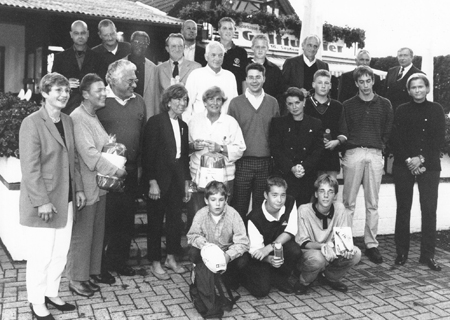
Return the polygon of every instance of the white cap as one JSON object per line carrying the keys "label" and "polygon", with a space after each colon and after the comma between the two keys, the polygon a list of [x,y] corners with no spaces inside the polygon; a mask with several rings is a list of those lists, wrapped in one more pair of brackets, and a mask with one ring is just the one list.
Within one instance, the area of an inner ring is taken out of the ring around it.
{"label": "white cap", "polygon": [[224,253],[217,245],[212,243],[208,243],[201,249],[201,253],[202,259],[205,265],[211,272],[216,273],[222,273],[226,271],[227,265]]}

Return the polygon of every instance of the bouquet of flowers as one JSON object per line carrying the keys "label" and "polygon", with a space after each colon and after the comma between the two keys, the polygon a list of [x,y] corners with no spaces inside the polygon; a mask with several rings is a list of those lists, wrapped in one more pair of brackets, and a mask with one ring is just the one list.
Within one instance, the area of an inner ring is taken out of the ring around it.
{"label": "bouquet of flowers", "polygon": [[[121,169],[125,169],[126,157],[126,147],[122,144],[116,142],[116,135],[110,135],[108,143],[103,147],[102,152],[102,156],[107,160],[116,166]],[[124,179],[112,176],[103,175],[97,172],[97,185],[102,189],[112,191],[123,191],[124,185]]]}

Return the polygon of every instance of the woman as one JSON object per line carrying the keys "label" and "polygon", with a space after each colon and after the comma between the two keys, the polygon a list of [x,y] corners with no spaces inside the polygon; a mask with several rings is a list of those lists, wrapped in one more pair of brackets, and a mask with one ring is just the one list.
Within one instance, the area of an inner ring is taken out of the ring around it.
{"label": "woman", "polygon": [[170,278],[161,265],[161,241],[164,213],[166,213],[165,225],[166,237],[166,248],[167,258],[164,265],[177,273],[185,273],[185,269],[176,262],[175,255],[181,251],[181,214],[183,202],[188,202],[190,198],[189,186],[190,181],[189,166],[188,126],[180,118],[186,108],[188,100],[188,92],[182,84],[175,84],[166,89],[162,96],[162,104],[168,111],[151,117],[147,122],[144,133],[143,154],[143,160],[144,180],[149,186],[147,206],[148,220],[148,258],[152,261],[151,270],[155,277],[166,280]]}
{"label": "woman", "polygon": [[[189,123],[189,147],[191,152],[190,165],[191,178],[195,179],[202,155],[208,152],[215,152],[223,154],[225,158],[227,187],[230,195],[233,194],[233,189],[235,169],[235,161],[241,158],[246,148],[245,142],[243,136],[240,126],[234,118],[226,114],[221,114],[221,108],[226,99],[224,92],[219,87],[215,86],[205,91],[202,98],[205,106],[205,111],[197,114],[193,117]],[[204,192],[197,192],[192,195],[189,207],[189,218],[188,227],[190,227],[193,217],[198,210],[205,206]],[[227,201],[231,201],[231,195]]]}
{"label": "woman", "polygon": [[390,143],[394,154],[393,172],[397,205],[395,233],[395,240],[397,255],[395,265],[404,265],[408,258],[410,243],[410,224],[414,185],[417,181],[419,191],[422,222],[421,230],[422,232],[419,262],[426,265],[432,270],[441,272],[441,267],[434,258],[435,254],[436,234],[436,214],[441,166],[440,161],[440,151],[445,142],[445,115],[441,105],[427,100],[426,96],[430,91],[430,83],[427,77],[421,73],[414,73],[408,78],[406,86],[409,94],[412,98],[410,102],[399,106],[395,112],[393,127],[390,139]]}
{"label": "woman", "polygon": [[324,148],[323,143],[323,133],[321,121],[308,115],[304,114],[305,97],[300,89],[291,86],[284,95],[284,100],[289,113],[283,117],[273,118],[270,126],[269,139],[271,152],[275,162],[275,168],[282,176],[286,181],[288,185],[287,193],[293,196],[296,200],[297,207],[303,204],[309,203],[314,192],[314,181],[316,180],[317,170],[316,168]]}
{"label": "woman", "polygon": [[62,273],[66,264],[70,242],[73,222],[73,213],[83,208],[86,203],[79,167],[78,159],[75,147],[72,121],[69,116],[60,112],[68,102],[70,89],[68,79],[57,73],[51,73],[44,76],[40,82],[40,86],[44,102],[42,108],[24,119],[21,126],[19,136],[19,146],[21,161],[22,178],[20,200],[20,223],[26,227],[29,252],[27,256],[26,283],[28,298],[32,313],[36,318],[49,320],[54,319],[47,308],[47,304],[51,304],[60,311],[67,311],[74,310],[75,306],[64,302],[59,296],[58,292]]}
{"label": "woman", "polygon": [[122,178],[126,177],[126,171],[114,165],[102,156],[102,149],[108,141],[108,135],[96,116],[96,111],[105,106],[106,90],[103,81],[98,75],[91,73],[83,77],[79,87],[83,98],[83,103],[70,114],[74,125],[75,141],[80,157],[80,168],[87,202],[85,208],[77,213],[72,232],[72,236],[67,265],[66,274],[69,281],[69,290],[79,295],[89,297],[93,295],[95,291],[99,291],[100,287],[90,280],[90,276],[95,278],[101,274],[101,263],[105,223],[106,191],[99,188],[96,182],[97,173]]}

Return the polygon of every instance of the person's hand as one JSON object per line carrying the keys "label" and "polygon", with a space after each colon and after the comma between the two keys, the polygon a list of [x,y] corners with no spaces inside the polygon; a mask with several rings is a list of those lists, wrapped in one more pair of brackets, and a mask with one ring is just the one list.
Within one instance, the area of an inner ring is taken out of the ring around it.
{"label": "person's hand", "polygon": [[209,152],[220,152],[220,145],[212,141],[204,141],[208,144],[207,145]]}
{"label": "person's hand", "polygon": [[183,198],[183,202],[187,203],[188,202],[190,201],[191,197],[191,192],[189,191],[185,191],[185,197]]}
{"label": "person's hand", "polygon": [[195,151],[199,151],[204,149],[205,148],[205,144],[203,140],[198,139],[193,142],[193,147]]}
{"label": "person's hand", "polygon": [[78,210],[81,210],[86,205],[87,199],[84,192],[83,191],[79,191],[77,192],[76,193],[76,203]]}
{"label": "person's hand", "polygon": [[156,180],[150,180],[150,188],[148,194],[149,198],[153,200],[157,200],[160,199],[160,189],[158,184]]}
{"label": "person's hand", "polygon": [[52,221],[54,215],[58,214],[57,213],[56,207],[51,203],[47,203],[38,207],[38,215],[45,223]]}
{"label": "person's hand", "polygon": [[321,252],[327,261],[330,262],[336,259],[337,257],[333,247],[328,243],[324,244],[323,244],[321,248]]}
{"label": "person's hand", "polygon": [[256,250],[251,254],[252,258],[262,261],[268,254],[265,249],[265,247],[257,250]]}
{"label": "person's hand", "polygon": [[420,168],[420,167],[413,170],[411,170],[411,172],[412,174],[418,176],[416,175],[421,175],[423,173],[420,169]]}
{"label": "person's hand", "polygon": [[79,79],[73,78],[69,78],[69,86],[71,89],[75,89],[79,87],[80,83]]}
{"label": "person's hand", "polygon": [[284,259],[275,257],[276,256],[271,255],[270,257],[269,255],[271,264],[274,268],[278,268],[282,266],[284,262]]}
{"label": "person's hand", "polygon": [[345,259],[350,259],[348,260],[352,259],[355,253],[355,251],[353,250],[349,251],[345,251],[342,255]]}
{"label": "person's hand", "polygon": [[127,173],[126,170],[122,169],[119,168],[116,172],[115,174],[118,178],[125,179],[127,177]]}
{"label": "person's hand", "polygon": [[301,178],[305,175],[305,171],[304,167],[300,164],[297,164],[295,167],[296,169],[294,173],[294,176],[297,178]]}
{"label": "person's hand", "polygon": [[324,139],[324,143],[325,149],[334,150],[334,148],[335,148],[340,144],[339,140],[335,139],[337,140],[332,140],[330,141],[326,139]]}
{"label": "person's hand", "polygon": [[224,251],[225,261],[226,259],[226,264],[227,264],[231,261],[231,257],[225,252]]}
{"label": "person's hand", "polygon": [[407,165],[409,170],[412,171],[413,171],[419,168],[422,163],[421,162],[419,157],[413,157],[409,163]]}

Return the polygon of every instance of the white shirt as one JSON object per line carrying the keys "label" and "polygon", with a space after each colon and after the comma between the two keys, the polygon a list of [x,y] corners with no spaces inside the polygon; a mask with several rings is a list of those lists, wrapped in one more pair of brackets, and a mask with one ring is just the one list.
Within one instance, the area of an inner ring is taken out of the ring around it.
{"label": "white shirt", "polygon": [[110,51],[109,52],[115,55],[116,55],[118,48],[118,43],[116,43],[116,45],[115,49],[114,49]]}
{"label": "white shirt", "polygon": [[[249,253],[252,254],[257,250],[261,249],[265,247],[264,243],[264,239],[262,235],[259,231],[250,219],[248,222],[248,237],[250,241],[250,246]],[[297,207],[295,203],[294,204],[292,210],[290,213],[289,219],[286,227],[284,231],[293,235],[294,238],[297,233],[298,227],[297,220],[298,222],[297,213]],[[262,206],[262,210],[265,217],[269,222],[274,221],[279,221],[280,217],[285,213],[286,208],[287,207],[283,206],[278,213],[278,217],[275,217],[267,211],[265,205],[267,200],[264,200]]]}
{"label": "white shirt", "polygon": [[303,53],[303,57],[305,64],[309,67],[311,67],[316,61],[316,60],[315,56],[313,61],[310,61]]}
{"label": "white shirt", "polygon": [[114,94],[114,93],[110,86],[108,85],[106,88],[106,97],[109,98],[114,98],[117,102],[123,106],[125,106],[127,102],[131,99],[135,98],[136,97],[134,93],[128,98],[124,100],[123,100]]}
{"label": "white shirt", "polygon": [[245,95],[246,97],[254,108],[256,109],[254,110],[258,110],[261,105],[265,95],[263,88],[261,94],[258,96],[253,95],[248,88],[246,88]]}
{"label": "white shirt", "polygon": [[224,92],[227,99],[224,103],[221,110],[222,114],[227,114],[230,101],[238,95],[235,75],[227,70],[222,69],[217,73],[207,65],[207,66],[193,70],[187,79],[186,84],[186,89],[188,90],[189,98],[189,104],[182,116],[183,120],[188,123],[194,114],[202,112],[206,109],[202,98],[204,92],[208,89],[214,86],[220,87]]}
{"label": "white shirt", "polygon": [[[241,129],[237,121],[232,117],[222,112],[219,118],[213,124],[207,117],[207,111],[206,109],[202,112],[198,113],[193,116],[188,125],[189,131],[189,142],[194,142],[196,139],[214,141],[220,145],[227,145],[227,157],[225,157],[226,171],[226,177],[227,181],[234,180],[235,168],[234,162],[241,158],[246,148],[245,143]],[[190,170],[192,179],[195,179],[196,174],[199,167],[200,161],[202,155],[208,153],[208,149],[206,146],[204,149],[192,153],[190,159]]]}
{"label": "white shirt", "polygon": [[195,48],[196,44],[195,43],[190,46],[185,46],[184,51],[184,56],[187,60],[194,61],[195,53]]}
{"label": "white shirt", "polygon": [[176,143],[176,148],[177,150],[176,155],[176,159],[179,159],[181,156],[181,141],[180,128],[179,124],[178,119],[174,119],[170,118],[175,139]]}
{"label": "white shirt", "polygon": [[[411,68],[413,64],[412,63],[406,67],[403,67],[403,73],[401,78],[397,80],[399,80],[402,79],[409,71]],[[402,69],[399,69],[399,73],[400,71]],[[402,68],[401,66],[400,68]]]}

